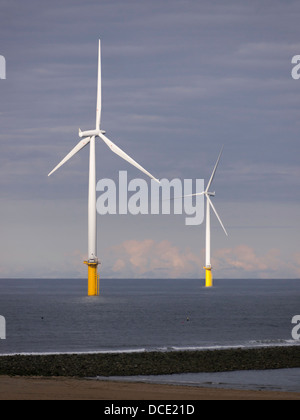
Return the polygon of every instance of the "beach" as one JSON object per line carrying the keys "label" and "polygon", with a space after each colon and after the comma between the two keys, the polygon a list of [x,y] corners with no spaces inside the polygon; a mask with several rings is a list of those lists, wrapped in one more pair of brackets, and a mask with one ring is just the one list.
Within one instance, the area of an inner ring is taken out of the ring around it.
{"label": "beach", "polygon": [[[262,348],[172,352],[152,352],[112,354],[108,353],[86,354],[13,355],[0,356],[0,400],[75,400],[79,399],[94,400],[236,400],[300,400],[300,393],[263,390],[262,391],[197,387],[193,386],[173,385],[133,382],[106,380],[105,377],[147,375],[163,375],[192,372],[219,372],[295,368],[300,368],[300,346]],[[105,380],[94,380],[97,376]]]}
{"label": "beach", "polygon": [[107,381],[109,382],[75,378],[59,377],[18,377],[0,376],[0,400],[107,400],[116,401],[120,400],[149,401],[159,400],[160,401],[171,401],[192,400],[196,401],[209,400],[300,400],[300,394],[291,392],[255,391],[246,391],[222,389],[212,389],[196,387],[179,386],[152,384],[119,382]]}

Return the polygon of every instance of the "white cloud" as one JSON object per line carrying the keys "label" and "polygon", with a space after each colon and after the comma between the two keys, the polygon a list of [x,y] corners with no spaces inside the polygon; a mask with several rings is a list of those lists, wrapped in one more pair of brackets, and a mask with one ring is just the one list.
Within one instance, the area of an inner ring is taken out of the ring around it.
{"label": "white cloud", "polygon": [[187,277],[195,275],[195,272],[200,274],[200,268],[201,264],[200,260],[192,251],[187,249],[183,252],[177,247],[173,245],[168,241],[156,242],[150,239],[142,241],[133,240],[127,241],[120,245],[113,247],[108,251],[107,256],[110,260],[111,267],[110,272],[110,277],[130,277],[145,278],[149,277],[156,278],[168,278]]}
{"label": "white cloud", "polygon": [[[168,241],[157,242],[149,239],[149,240],[140,241],[134,240],[126,241],[120,245],[112,247],[107,252],[105,267],[110,266],[103,274],[104,277],[120,277],[124,278],[128,277],[143,278],[175,278],[204,277],[203,267],[205,250],[203,249],[199,255],[195,254],[192,250],[188,249],[182,250]],[[253,248],[247,245],[240,245],[233,248],[225,248],[214,251],[213,260],[213,267],[215,271],[215,276],[219,278],[276,278],[280,277],[287,278],[294,278],[300,276],[300,252],[295,254],[290,261],[286,261],[282,256],[280,250],[276,249],[271,249],[262,255],[258,255]]]}

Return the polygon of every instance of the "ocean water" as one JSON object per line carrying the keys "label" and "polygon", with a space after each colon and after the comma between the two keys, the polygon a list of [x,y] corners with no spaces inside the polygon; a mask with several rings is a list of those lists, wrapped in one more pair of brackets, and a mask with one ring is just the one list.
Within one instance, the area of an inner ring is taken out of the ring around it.
{"label": "ocean water", "polygon": [[292,318],[300,313],[300,280],[217,280],[213,289],[204,289],[202,280],[101,280],[101,296],[90,298],[86,296],[87,280],[1,279],[0,284],[0,314],[6,318],[6,340],[0,340],[0,354],[31,353],[82,352],[109,352],[193,349],[213,348],[300,345],[300,341],[292,340]]}

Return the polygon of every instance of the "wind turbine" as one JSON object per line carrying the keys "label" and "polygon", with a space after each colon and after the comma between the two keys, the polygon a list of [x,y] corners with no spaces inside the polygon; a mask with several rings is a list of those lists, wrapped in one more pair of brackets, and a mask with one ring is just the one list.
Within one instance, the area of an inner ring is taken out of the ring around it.
{"label": "wind turbine", "polygon": [[88,296],[94,296],[99,295],[99,281],[98,270],[97,268],[100,263],[97,254],[97,245],[96,234],[97,230],[96,203],[96,172],[95,149],[95,140],[97,137],[104,141],[110,150],[122,158],[159,183],[160,182],[128,155],[110,140],[105,136],[106,132],[100,129],[101,121],[102,92],[101,81],[101,42],[99,39],[98,62],[97,100],[96,121],[96,127],[94,130],[84,131],[79,130],[79,137],[82,139],[71,151],[48,175],[48,177],[64,164],[77,153],[90,143],[89,170],[89,182],[88,205],[88,260],[84,262],[88,267]]}
{"label": "wind turbine", "polygon": [[206,188],[203,192],[190,195],[188,196],[199,196],[204,195],[206,199],[206,264],[204,268],[206,273],[206,279],[205,283],[206,287],[213,287],[213,281],[211,259],[211,207],[214,212],[226,235],[229,236],[212,202],[211,197],[215,197],[215,192],[211,192],[209,191],[215,176],[221,158],[223,151],[223,147],[219,156],[209,181]]}

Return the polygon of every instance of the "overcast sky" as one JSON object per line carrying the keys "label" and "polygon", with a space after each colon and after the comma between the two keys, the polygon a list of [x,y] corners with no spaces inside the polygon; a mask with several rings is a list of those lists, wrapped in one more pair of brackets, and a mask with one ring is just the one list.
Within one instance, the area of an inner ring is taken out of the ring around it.
{"label": "overcast sky", "polygon": [[[50,178],[46,176],[78,142],[78,129],[94,129],[95,122],[98,38],[102,40],[102,64],[103,98],[102,127],[110,138],[158,178],[208,179],[222,145],[224,152],[213,187],[217,194],[214,202],[229,233],[228,239],[214,217],[212,221],[214,275],[218,278],[300,278],[300,172],[299,168],[300,142],[300,81],[292,78],[292,57],[300,54],[300,0],[97,0],[25,0],[0,0],[0,54],[6,58],[6,80],[0,80],[0,277],[86,277],[86,268],[82,262],[87,255],[87,211],[88,147],[81,152]],[[162,277],[203,278],[205,225],[186,227],[182,216],[98,216],[98,255],[102,262],[101,276],[109,278],[158,278]],[[117,179],[119,170],[127,170],[130,179],[147,177],[110,152],[104,144],[97,141],[97,180],[104,178]]]}

